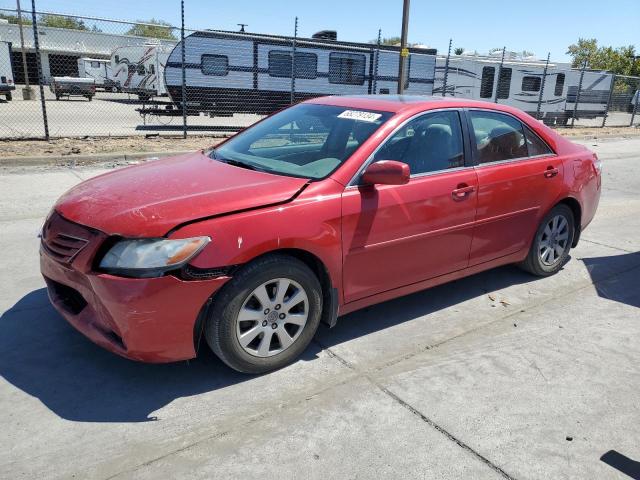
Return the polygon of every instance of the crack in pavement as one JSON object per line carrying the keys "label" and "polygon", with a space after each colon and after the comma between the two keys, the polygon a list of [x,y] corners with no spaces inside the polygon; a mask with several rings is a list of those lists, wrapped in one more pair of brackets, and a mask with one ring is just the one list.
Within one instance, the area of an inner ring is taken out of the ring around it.
{"label": "crack in pavement", "polygon": [[584,238],[581,238],[580,241],[582,241],[593,244],[620,251],[627,253],[638,253],[637,251],[629,250],[623,248],[610,245],[604,243],[598,242]]}
{"label": "crack in pavement", "polygon": [[428,417],[423,413],[373,378],[366,371],[362,372],[348,361],[324,345],[316,339],[312,341],[322,348],[328,355],[347,367],[358,373],[358,377],[364,378],[367,380],[384,394],[438,432],[480,461],[498,473],[504,478],[511,480],[516,478],[509,474],[482,454],[478,452],[437,423]]}

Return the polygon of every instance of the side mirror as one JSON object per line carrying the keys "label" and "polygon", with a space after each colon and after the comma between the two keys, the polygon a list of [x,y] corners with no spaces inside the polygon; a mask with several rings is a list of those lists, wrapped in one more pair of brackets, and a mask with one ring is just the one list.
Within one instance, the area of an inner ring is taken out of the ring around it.
{"label": "side mirror", "polygon": [[383,160],[370,164],[365,170],[362,177],[363,184],[401,185],[408,183],[410,178],[410,167],[405,163],[392,160]]}

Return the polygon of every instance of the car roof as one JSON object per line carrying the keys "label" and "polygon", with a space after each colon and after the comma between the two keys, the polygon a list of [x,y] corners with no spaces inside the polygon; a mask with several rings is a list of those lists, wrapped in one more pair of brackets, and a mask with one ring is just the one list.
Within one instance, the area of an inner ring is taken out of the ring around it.
{"label": "car roof", "polygon": [[488,102],[451,97],[408,95],[394,95],[383,94],[379,95],[324,96],[308,100],[304,103],[321,104],[369,110],[385,111],[395,113],[403,112],[407,110],[418,111],[441,108],[483,108],[514,113],[517,109],[504,105]]}

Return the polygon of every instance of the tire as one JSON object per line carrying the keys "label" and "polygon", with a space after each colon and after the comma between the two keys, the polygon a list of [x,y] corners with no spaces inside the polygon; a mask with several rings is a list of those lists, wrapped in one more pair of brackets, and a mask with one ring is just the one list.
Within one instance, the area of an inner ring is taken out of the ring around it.
{"label": "tire", "polygon": [[87,98],[90,103],[92,101],[92,97],[93,96],[89,95],[85,98]]}
{"label": "tire", "polygon": [[6,96],[6,101],[11,101],[12,99],[12,93],[7,93]]}
{"label": "tire", "polygon": [[[307,347],[318,328],[322,311],[322,292],[320,284],[314,273],[301,261],[288,255],[270,254],[247,265],[237,272],[216,296],[205,325],[205,339],[215,354],[230,367],[244,373],[258,374],[281,368],[293,362]],[[302,322],[306,312],[306,323]],[[278,298],[284,299],[280,305]]]}
{"label": "tire", "polygon": [[526,271],[537,276],[544,277],[552,275],[558,272],[566,262],[572,244],[575,231],[573,211],[566,205],[558,204],[543,218],[537,230],[527,257],[519,266]]}

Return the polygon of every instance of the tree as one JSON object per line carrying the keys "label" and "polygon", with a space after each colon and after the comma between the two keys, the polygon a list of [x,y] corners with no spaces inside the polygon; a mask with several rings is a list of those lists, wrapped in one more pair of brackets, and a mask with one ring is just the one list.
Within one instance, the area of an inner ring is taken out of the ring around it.
{"label": "tree", "polygon": [[126,33],[128,35],[166,39],[175,40],[177,39],[172,30],[173,28],[170,23],[152,18],[149,21],[137,20],[142,23],[137,23],[130,28]]}
{"label": "tree", "polygon": [[[2,14],[0,12],[0,19],[6,20],[11,24],[18,24],[18,15]],[[23,16],[23,17],[22,21],[23,25],[31,25],[31,22],[32,23],[30,19]]]}
{"label": "tree", "polygon": [[454,55],[462,55],[464,52],[465,51],[463,47],[458,47],[454,49]]}
{"label": "tree", "polygon": [[615,48],[609,46],[605,47],[599,47],[596,39],[586,39],[580,38],[577,43],[569,46],[567,52],[572,58],[572,66],[575,68],[581,68],[586,59],[587,68],[598,70],[605,70],[616,74],[636,76],[640,75],[640,57],[636,54],[635,47],[631,45]]}
{"label": "tree", "polygon": [[[393,36],[395,37],[385,37],[381,38],[380,44],[382,45],[395,46],[399,46],[401,43],[401,37],[397,36]],[[409,43],[408,41],[407,45],[408,47],[412,47],[420,44],[417,43]],[[370,40],[369,43],[375,44],[379,43],[377,39],[373,39],[375,40]]]}
{"label": "tree", "polygon": [[82,30],[84,31],[89,30],[85,24],[83,20],[70,17],[44,14],[40,16],[38,21],[38,25],[43,26],[58,28],[62,28],[76,30]]}

